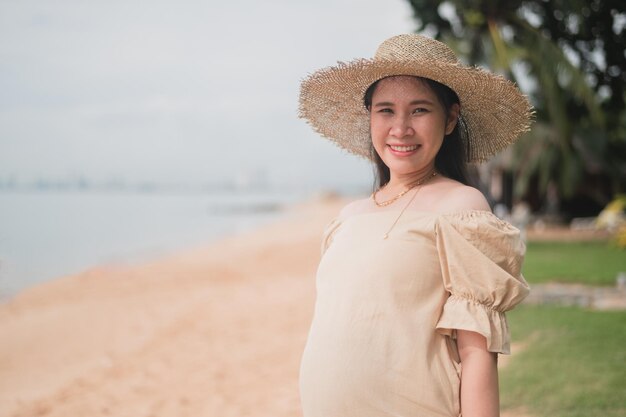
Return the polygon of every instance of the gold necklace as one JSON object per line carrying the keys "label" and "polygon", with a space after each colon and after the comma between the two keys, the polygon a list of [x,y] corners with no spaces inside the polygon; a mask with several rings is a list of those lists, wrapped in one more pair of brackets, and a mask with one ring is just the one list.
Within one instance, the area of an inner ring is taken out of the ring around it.
{"label": "gold necklace", "polygon": [[415,192],[408,202],[401,211],[393,223],[387,231],[383,236],[383,239],[387,239],[389,236],[389,234],[393,229],[399,220],[402,215],[406,210],[419,192],[421,188],[420,186]]}
{"label": "gold necklace", "polygon": [[412,189],[417,186],[422,184],[433,177],[437,175],[436,169],[432,171],[432,172],[426,175],[411,185],[406,189],[394,197],[387,201],[379,202],[376,199],[376,194],[381,190],[377,190],[372,193],[371,197],[376,205],[376,206],[380,207],[384,207],[389,205],[396,201],[403,196]]}
{"label": "gold necklace", "polygon": [[[401,211],[385,234],[383,235],[383,239],[387,239],[389,236],[389,234],[393,229],[403,214],[411,204],[414,199],[421,189],[422,187],[418,187],[413,195],[406,204]],[[434,171],[432,175],[426,176],[422,179],[420,183],[411,188],[413,188],[425,182],[436,175]]]}

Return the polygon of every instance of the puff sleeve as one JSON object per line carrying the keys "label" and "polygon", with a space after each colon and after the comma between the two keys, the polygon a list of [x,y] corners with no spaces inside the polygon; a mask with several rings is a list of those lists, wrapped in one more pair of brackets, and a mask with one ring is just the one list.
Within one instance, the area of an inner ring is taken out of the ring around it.
{"label": "puff sleeve", "polygon": [[519,230],[487,211],[475,211],[440,216],[436,224],[436,242],[445,289],[450,293],[435,328],[439,333],[455,338],[457,329],[473,331],[482,334],[486,338],[488,351],[510,354],[510,335],[505,312],[512,309],[528,295],[529,286],[521,274],[521,268],[525,251],[525,243],[521,240]]}

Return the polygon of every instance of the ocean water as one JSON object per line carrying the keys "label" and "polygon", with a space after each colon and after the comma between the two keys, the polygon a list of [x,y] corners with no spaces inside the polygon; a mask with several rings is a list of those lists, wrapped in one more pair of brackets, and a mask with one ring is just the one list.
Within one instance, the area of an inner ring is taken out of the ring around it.
{"label": "ocean water", "polygon": [[150,260],[177,251],[211,242],[225,235],[242,231],[276,219],[281,215],[281,209],[308,196],[292,192],[216,192],[204,194],[182,194],[78,191],[74,192],[0,192],[0,298],[6,298],[27,287],[57,277],[75,273],[97,265],[133,263]]}

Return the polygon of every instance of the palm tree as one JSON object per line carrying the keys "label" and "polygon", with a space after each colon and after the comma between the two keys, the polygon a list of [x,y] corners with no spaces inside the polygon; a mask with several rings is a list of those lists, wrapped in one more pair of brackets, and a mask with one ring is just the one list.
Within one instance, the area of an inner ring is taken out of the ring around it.
{"label": "palm tree", "polygon": [[[511,165],[516,177],[515,195],[519,197],[528,193],[530,183],[544,196],[551,189],[556,189],[559,197],[568,199],[576,193],[582,193],[601,204],[621,188],[625,173],[619,157],[607,153],[611,141],[598,91],[605,87],[589,67],[597,73],[597,68],[590,64],[595,59],[592,53],[583,54],[570,45],[579,45],[575,39],[582,30],[584,15],[598,14],[613,16],[602,1],[589,2],[573,1],[567,3],[568,10],[559,10],[551,1],[457,0],[442,2],[431,0],[409,0],[418,22],[418,29],[431,33],[453,47],[471,65],[486,66],[517,83],[531,98],[536,108],[536,122],[531,132],[522,137],[513,150]],[[616,184],[608,193],[600,187],[584,187],[589,178],[601,175],[609,176]],[[615,93],[623,97],[623,89],[613,88],[611,99],[619,110],[624,113],[623,101],[615,100]],[[614,60],[620,60],[619,54],[604,54]],[[616,141],[620,149],[626,139],[622,137],[623,141]],[[596,25],[607,24],[596,18]]]}

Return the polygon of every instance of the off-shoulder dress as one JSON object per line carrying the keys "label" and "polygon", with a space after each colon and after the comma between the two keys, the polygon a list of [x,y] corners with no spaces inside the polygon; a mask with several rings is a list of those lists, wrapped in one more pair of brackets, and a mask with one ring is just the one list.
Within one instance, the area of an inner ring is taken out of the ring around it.
{"label": "off-shoulder dress", "polygon": [[300,393],[304,417],[460,417],[460,380],[461,366],[456,345],[456,329],[476,331],[486,337],[489,351],[509,354],[510,336],[505,314],[528,294],[529,286],[521,274],[525,246],[518,229],[487,211],[474,210],[445,214],[408,210],[399,217],[399,211],[387,210],[354,215],[343,219],[336,218],[327,225],[322,238],[322,256],[316,276],[316,299],[314,315],[300,367]]}

